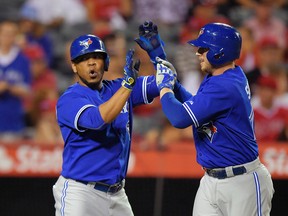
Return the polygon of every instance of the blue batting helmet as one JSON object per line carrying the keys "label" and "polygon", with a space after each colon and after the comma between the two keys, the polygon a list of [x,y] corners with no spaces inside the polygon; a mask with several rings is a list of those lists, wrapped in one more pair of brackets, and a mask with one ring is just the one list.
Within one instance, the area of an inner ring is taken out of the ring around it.
{"label": "blue batting helmet", "polygon": [[207,48],[209,49],[207,56],[208,61],[214,66],[220,66],[228,62],[238,59],[240,55],[242,40],[240,33],[233,27],[229,25],[221,23],[210,23],[201,28],[197,39],[188,41],[189,44],[196,47]]}
{"label": "blue batting helmet", "polygon": [[72,61],[81,56],[90,53],[99,52],[105,54],[104,65],[104,70],[107,71],[109,66],[110,59],[103,42],[100,38],[96,36],[91,34],[86,34],[88,35],[84,35],[80,36],[73,41],[70,48],[70,56]]}

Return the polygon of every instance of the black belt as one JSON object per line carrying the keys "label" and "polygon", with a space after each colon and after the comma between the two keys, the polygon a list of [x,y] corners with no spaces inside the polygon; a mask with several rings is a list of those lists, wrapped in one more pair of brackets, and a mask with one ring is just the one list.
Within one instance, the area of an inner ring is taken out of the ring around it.
{"label": "black belt", "polygon": [[82,181],[76,180],[76,181],[84,184],[87,185],[90,183],[92,184],[96,184],[94,185],[94,189],[99,190],[103,192],[110,193],[115,193],[119,191],[123,188],[124,184],[124,180],[120,182],[116,183],[112,185],[107,184],[100,182],[92,182]]}
{"label": "black belt", "polygon": [[[228,177],[229,177],[226,172],[225,168],[221,169],[214,169],[204,168],[203,166],[203,168],[209,176],[220,179],[224,179]],[[246,168],[243,166],[238,167],[232,168],[232,173],[233,171],[234,176],[239,175],[241,175],[247,172]]]}

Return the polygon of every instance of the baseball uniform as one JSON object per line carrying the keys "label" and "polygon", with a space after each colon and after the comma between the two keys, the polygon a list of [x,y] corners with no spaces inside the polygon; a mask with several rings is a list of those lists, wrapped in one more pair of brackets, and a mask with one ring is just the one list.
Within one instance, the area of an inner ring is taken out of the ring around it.
{"label": "baseball uniform", "polygon": [[189,40],[189,44],[197,48],[196,55],[199,60],[201,71],[207,73],[194,97],[182,87],[180,83],[175,80],[176,71],[172,64],[162,59],[158,60],[156,80],[163,77],[157,85],[160,91],[160,97],[164,113],[172,124],[178,128],[185,128],[192,125],[194,141],[197,155],[197,162],[202,166],[205,173],[201,180],[194,202],[193,216],[215,215],[228,216],[260,216],[270,214],[272,197],[274,192],[271,176],[265,166],[260,162],[258,148],[254,131],[254,113],[250,102],[251,94],[248,81],[241,67],[235,65],[235,60],[240,57],[242,38],[239,32],[232,26],[222,23],[208,23],[200,29],[197,39]]}
{"label": "baseball uniform", "polygon": [[197,152],[197,161],[203,168],[206,172],[201,181],[195,200],[193,211],[193,216],[214,215],[231,215],[235,216],[252,215],[269,215],[271,207],[271,200],[274,192],[271,177],[264,165],[259,161],[259,157],[258,149],[254,132],[254,116],[252,107],[250,103],[250,92],[248,82],[244,73],[240,67],[236,67],[233,69],[229,69],[222,74],[217,76],[207,75],[202,82],[196,95],[192,97],[180,84],[175,91],[175,95],[180,101],[176,100],[172,93],[166,93],[161,99],[164,113],[175,127],[183,128],[193,124],[193,130],[195,145]]}
{"label": "baseball uniform", "polygon": [[57,106],[57,118],[64,140],[63,163],[61,175],[53,188],[55,200],[56,215],[116,215],[133,215],[129,202],[124,189],[125,180],[129,158],[132,130],[132,111],[133,107],[141,104],[146,104],[152,102],[153,98],[159,95],[154,76],[146,76],[138,78],[129,99],[116,119],[110,123],[104,123],[99,111],[99,106],[109,100],[113,95],[121,86],[122,79],[118,79],[113,81],[103,81],[103,87],[98,91],[82,86],[77,83],[69,87],[59,99]]}

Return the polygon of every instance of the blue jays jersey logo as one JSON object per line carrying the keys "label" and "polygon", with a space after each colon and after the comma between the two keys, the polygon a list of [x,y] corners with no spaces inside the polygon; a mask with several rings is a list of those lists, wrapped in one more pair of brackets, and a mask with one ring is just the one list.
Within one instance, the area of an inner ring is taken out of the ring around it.
{"label": "blue jays jersey logo", "polygon": [[210,141],[211,142],[212,142],[214,134],[217,133],[217,129],[213,124],[213,122],[209,122],[209,123],[204,124],[196,130],[199,132],[205,134],[205,135]]}
{"label": "blue jays jersey logo", "polygon": [[82,41],[80,41],[80,45],[85,47],[84,48],[84,49],[88,49],[89,47],[93,42],[90,38],[88,38]]}
{"label": "blue jays jersey logo", "polygon": [[129,108],[127,100],[122,110],[121,109],[121,113],[128,113],[128,106]]}

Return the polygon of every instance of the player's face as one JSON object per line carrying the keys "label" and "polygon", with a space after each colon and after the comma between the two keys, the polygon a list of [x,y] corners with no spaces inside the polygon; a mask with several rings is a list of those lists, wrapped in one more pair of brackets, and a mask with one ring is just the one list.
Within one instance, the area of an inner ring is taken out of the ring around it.
{"label": "player's face", "polygon": [[199,58],[201,71],[203,71],[203,72],[211,74],[212,73],[212,69],[213,69],[211,64],[209,62],[207,58],[207,54],[209,49],[205,48],[199,48],[196,53],[196,54]]}
{"label": "player's face", "polygon": [[94,89],[101,89],[102,85],[102,81],[104,72],[104,54],[100,53],[91,53],[80,57],[80,59],[77,59],[76,63],[72,63],[72,68],[75,74],[77,74],[79,79],[78,80],[80,85],[86,86],[91,88]]}

